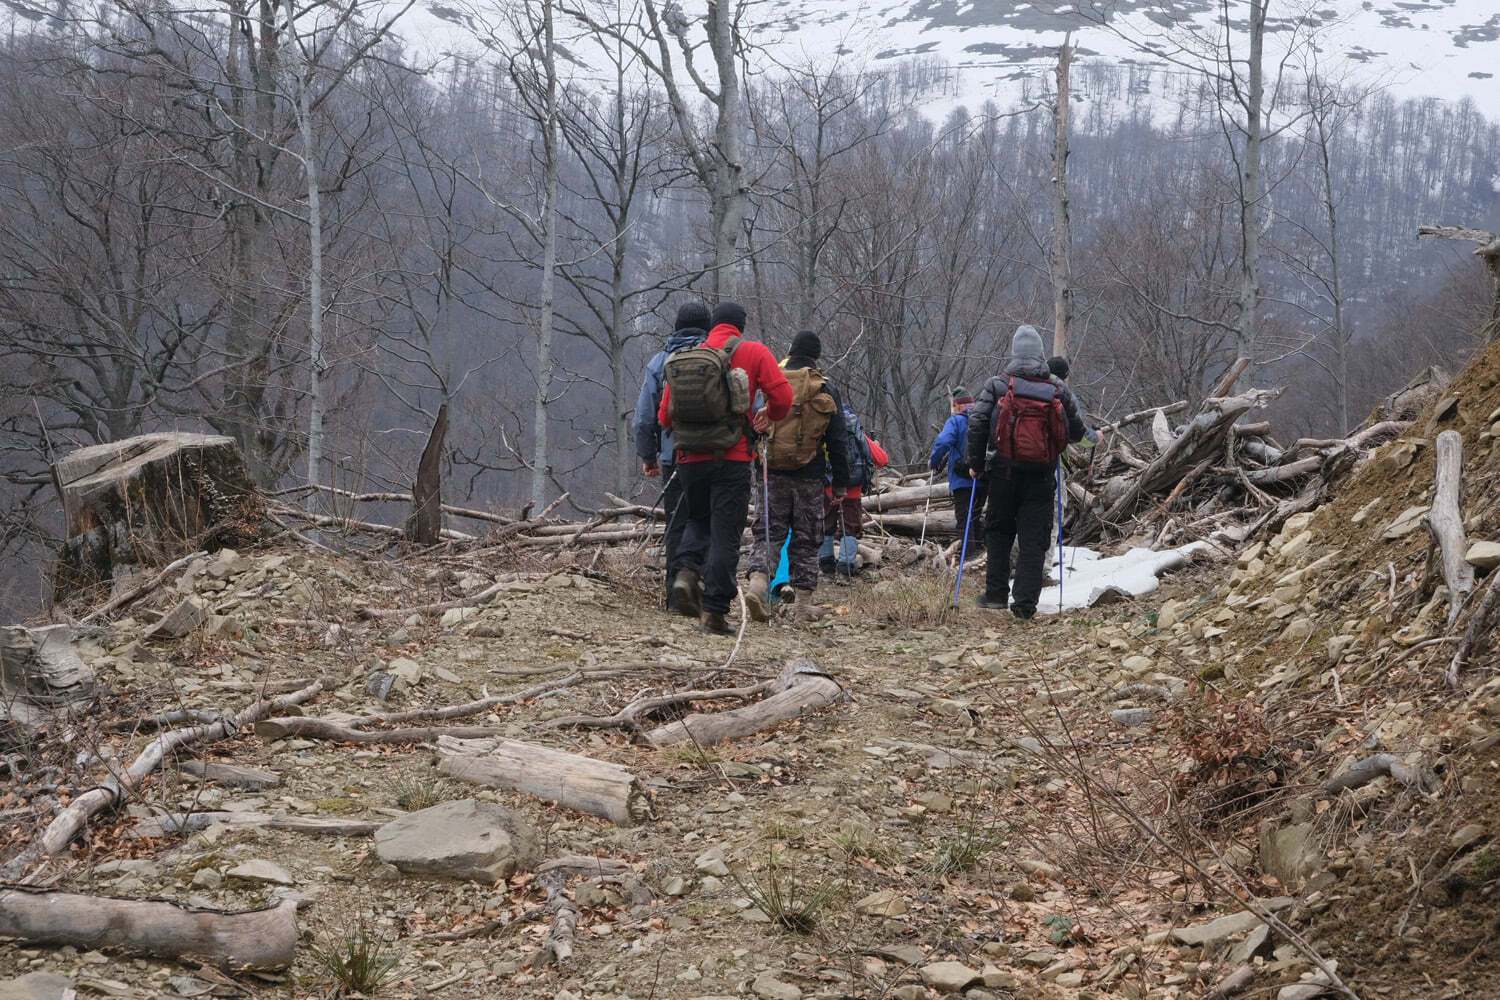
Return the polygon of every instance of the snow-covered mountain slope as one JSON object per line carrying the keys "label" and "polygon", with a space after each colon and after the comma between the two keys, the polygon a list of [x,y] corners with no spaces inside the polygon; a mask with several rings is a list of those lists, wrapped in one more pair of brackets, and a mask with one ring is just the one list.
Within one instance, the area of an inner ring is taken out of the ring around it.
{"label": "snow-covered mountain slope", "polygon": [[[751,40],[779,62],[880,66],[923,55],[950,66],[953,78],[938,103],[977,106],[989,99],[1006,108],[1040,89],[1066,32],[1073,31],[1082,63],[1097,62],[1152,67],[1156,78],[1190,75],[1172,60],[1145,50],[1153,44],[1167,51],[1191,38],[1215,40],[1219,0],[760,0],[750,7]],[[1500,0],[1271,0],[1272,37],[1267,62],[1279,62],[1293,36],[1299,40],[1294,66],[1301,67],[1313,50],[1323,73],[1387,88],[1397,97],[1430,96],[1452,101],[1470,96],[1489,118],[1500,117]],[[461,51],[473,17],[446,0],[422,0],[425,9],[412,15],[413,41]],[[707,0],[681,0],[689,16],[703,12]],[[1231,39],[1236,57],[1245,52],[1242,36]],[[1248,0],[1231,0],[1231,9],[1248,10]],[[1300,43],[1311,35],[1316,41],[1311,49]]]}

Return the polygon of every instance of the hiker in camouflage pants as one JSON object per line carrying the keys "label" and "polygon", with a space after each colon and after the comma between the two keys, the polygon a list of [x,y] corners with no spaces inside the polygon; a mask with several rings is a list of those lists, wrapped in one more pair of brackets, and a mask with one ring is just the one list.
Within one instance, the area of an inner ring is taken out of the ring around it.
{"label": "hiker in camouflage pants", "polygon": [[825,504],[822,479],[803,479],[774,473],[770,475],[770,493],[769,504],[771,553],[768,560],[764,523],[757,524],[753,530],[754,538],[749,566],[750,572],[773,576],[779,564],[780,553],[790,531],[794,540],[788,551],[790,585],[800,593],[813,592],[819,581],[818,548],[822,538]]}

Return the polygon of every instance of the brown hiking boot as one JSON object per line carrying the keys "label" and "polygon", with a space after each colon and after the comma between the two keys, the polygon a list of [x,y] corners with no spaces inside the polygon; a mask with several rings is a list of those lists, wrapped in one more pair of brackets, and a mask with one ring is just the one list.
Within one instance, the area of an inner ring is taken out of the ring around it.
{"label": "brown hiking boot", "polygon": [[735,633],[728,623],[726,617],[723,613],[711,612],[704,612],[701,617],[700,624],[703,630],[711,634],[725,636],[734,635]]}
{"label": "brown hiking boot", "polygon": [[751,573],[744,595],[747,607],[752,620],[761,623],[769,622],[771,615],[771,607],[769,591],[769,579],[767,574],[762,572]]}
{"label": "brown hiking boot", "polygon": [[668,603],[669,609],[682,616],[692,618],[699,618],[702,613],[701,601],[702,591],[701,577],[694,569],[684,568],[678,571],[673,580]]}

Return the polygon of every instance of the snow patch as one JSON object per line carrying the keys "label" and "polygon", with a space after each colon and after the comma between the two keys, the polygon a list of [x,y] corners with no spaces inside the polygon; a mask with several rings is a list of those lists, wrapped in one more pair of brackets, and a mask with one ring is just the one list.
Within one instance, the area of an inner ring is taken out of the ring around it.
{"label": "snow patch", "polygon": [[1091,549],[1076,547],[1063,547],[1061,585],[1044,588],[1038,602],[1038,613],[1051,614],[1090,607],[1109,591],[1114,590],[1137,596],[1156,591],[1161,574],[1186,565],[1194,553],[1211,548],[1208,543],[1201,541],[1162,551],[1142,547],[1132,548],[1120,556],[1106,557]]}

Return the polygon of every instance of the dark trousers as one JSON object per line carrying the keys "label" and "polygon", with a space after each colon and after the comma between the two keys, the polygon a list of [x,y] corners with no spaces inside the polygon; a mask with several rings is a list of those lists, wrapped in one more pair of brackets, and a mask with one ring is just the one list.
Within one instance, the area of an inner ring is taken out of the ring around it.
{"label": "dark trousers", "polygon": [[666,530],[664,542],[665,558],[665,583],[668,593],[678,571],[684,567],[701,573],[705,553],[702,547],[689,550],[684,548],[683,541],[689,520],[689,514],[682,485],[682,477],[676,466],[663,465],[661,471],[664,483],[659,503],[666,519]]}
{"label": "dark trousers", "polygon": [[[976,488],[959,488],[952,491],[954,506],[955,525],[961,539],[967,522],[970,526],[969,550],[971,558],[976,557],[984,532],[985,519],[984,515],[987,499],[987,488],[985,479],[978,479]],[[972,520],[969,519],[969,508],[972,493],[973,511]]]}
{"label": "dark trousers", "polygon": [[685,566],[696,555],[701,555],[701,570],[704,586],[703,607],[706,612],[727,613],[735,594],[740,545],[750,501],[751,463],[720,460],[679,464],[678,469],[688,513],[684,536],[677,555]]}
{"label": "dark trousers", "polygon": [[[1013,608],[1034,612],[1041,591],[1046,553],[1050,545],[1055,495],[1054,469],[1044,467],[1004,467],[992,462],[988,477],[988,514],[985,524],[987,563],[986,594],[1002,601],[1009,599]],[[1013,541],[1020,543],[1013,584],[1011,580],[1011,550]]]}

